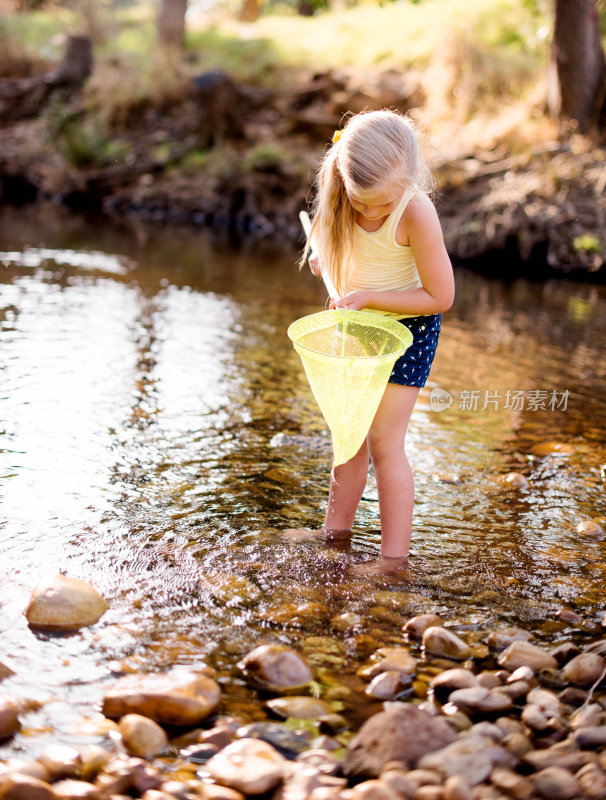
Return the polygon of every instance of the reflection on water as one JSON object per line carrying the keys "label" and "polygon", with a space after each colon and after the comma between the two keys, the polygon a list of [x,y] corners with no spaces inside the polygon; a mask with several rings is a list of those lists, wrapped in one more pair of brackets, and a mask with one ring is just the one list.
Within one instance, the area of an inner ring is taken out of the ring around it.
{"label": "reflection on water", "polygon": [[[2,685],[8,691],[46,701],[42,710],[29,718],[29,728],[66,741],[90,741],[94,735],[80,723],[83,712],[91,718],[116,665],[138,671],[210,661],[223,677],[224,711],[263,716],[234,664],[257,641],[283,641],[302,649],[328,682],[331,670],[352,675],[364,655],[354,637],[333,630],[330,618],[347,610],[361,614],[377,642],[401,641],[401,622],[413,613],[436,611],[464,628],[483,631],[502,624],[523,624],[547,642],[572,634],[553,614],[566,605],[592,620],[601,609],[606,544],[576,534],[577,522],[606,513],[604,500],[606,405],[606,360],[602,351],[606,322],[605,289],[556,281],[541,286],[518,280],[508,285],[458,271],[456,305],[446,316],[435,366],[413,416],[408,447],[417,482],[413,547],[415,559],[407,577],[368,581],[347,575],[346,565],[375,555],[379,546],[377,495],[371,476],[362,502],[351,548],[341,551],[318,542],[286,543],[279,534],[284,527],[319,525],[326,501],[331,441],[285,330],[292,320],[323,307],[324,295],[313,276],[297,273],[294,252],[267,245],[237,250],[192,230],[91,226],[53,210],[40,214],[9,210],[0,218],[0,334],[1,417],[0,624],[6,659],[18,674]],[[34,634],[22,614],[36,581],[59,571],[91,581],[109,601],[110,609],[96,626],[68,637]],[[532,445],[548,440],[566,441],[574,451],[567,457],[532,457]],[[0,754],[40,747],[46,737],[20,734]],[[528,488],[507,490],[494,479],[512,470],[526,475]],[[310,614],[295,608],[306,601],[322,604]],[[438,479],[456,474],[458,484]]]}

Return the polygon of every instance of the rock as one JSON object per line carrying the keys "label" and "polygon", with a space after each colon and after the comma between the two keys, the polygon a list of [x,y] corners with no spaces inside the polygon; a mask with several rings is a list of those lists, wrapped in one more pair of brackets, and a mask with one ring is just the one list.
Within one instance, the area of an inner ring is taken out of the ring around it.
{"label": "rock", "polygon": [[365,620],[360,615],[350,612],[346,612],[331,618],[331,624],[335,629],[343,632],[346,631],[350,631],[362,628]]}
{"label": "rock", "polygon": [[22,775],[26,775],[48,783],[49,776],[47,770],[40,764],[36,761],[32,761],[16,758],[11,758],[4,762],[0,766],[0,773],[18,773]]}
{"label": "rock", "polygon": [[0,661],[0,680],[10,677],[15,674],[14,670],[4,663]]}
{"label": "rock", "polygon": [[580,748],[597,748],[606,746],[606,726],[602,726],[580,727],[572,735],[572,739]]}
{"label": "rock", "polygon": [[285,772],[286,761],[280,753],[270,744],[258,739],[243,738],[232,743],[223,749],[206,764],[205,771],[217,782],[241,792],[246,795],[251,795],[261,794],[273,789],[281,782]]}
{"label": "rock", "polygon": [[463,776],[457,775],[453,775],[446,779],[443,786],[443,800],[474,800],[474,796],[470,784]]}
{"label": "rock", "polygon": [[313,674],[307,663],[301,655],[286,645],[260,645],[246,655],[238,665],[252,682],[260,688],[277,691],[302,686],[312,680]]}
{"label": "rock", "polygon": [[549,651],[550,655],[554,657],[560,667],[569,661],[581,652],[580,648],[570,642],[565,642]]}
{"label": "rock", "polygon": [[86,781],[70,779],[66,779],[54,783],[52,787],[56,797],[60,800],[79,800],[82,798],[92,800],[98,800],[99,796],[99,789],[93,784]]}
{"label": "rock", "polygon": [[253,738],[262,740],[270,744],[275,748],[291,757],[309,748],[310,735],[308,731],[300,730],[292,730],[284,724],[269,722],[256,722],[238,728],[236,734],[239,739],[246,738]]}
{"label": "rock", "polygon": [[106,694],[103,701],[103,713],[110,718],[119,718],[127,714],[140,714],[162,724],[179,725],[196,725],[211,714],[218,705],[220,697],[220,688],[213,679],[198,673],[176,670],[166,674],[131,675],[119,680]]}
{"label": "rock", "polygon": [[360,669],[357,673],[360,677],[367,678],[373,678],[384,672],[391,671],[395,671],[411,675],[415,674],[417,667],[417,660],[404,648],[381,648],[375,655],[382,656],[379,660],[369,666]]}
{"label": "rock", "polygon": [[592,762],[594,758],[593,754],[576,750],[569,752],[563,752],[556,745],[548,748],[539,750],[532,750],[523,755],[522,762],[537,771],[556,766],[574,773],[587,764]]}
{"label": "rock", "polygon": [[529,666],[534,672],[538,672],[543,669],[553,669],[557,668],[557,661],[545,651],[540,648],[525,641],[516,640],[509,645],[498,658],[498,663],[507,669],[514,670],[522,666]]}
{"label": "rock", "polygon": [[228,787],[217,784],[204,783],[204,788],[203,795],[204,800],[246,800],[242,793]]}
{"label": "rock", "polygon": [[302,696],[290,696],[292,697],[278,698],[269,700],[266,704],[269,709],[275,713],[284,718],[292,717],[302,719],[313,719],[327,715],[332,713],[332,706],[328,703],[320,699]]}
{"label": "rock", "polygon": [[403,672],[392,670],[381,673],[374,678],[364,692],[369,696],[384,700],[394,700],[413,685],[411,676]]}
{"label": "rock", "polygon": [[161,752],[168,745],[168,740],[164,731],[157,723],[145,716],[137,714],[127,714],[120,719],[119,728],[123,743],[127,751],[132,755],[150,758]]}
{"label": "rock", "polygon": [[504,475],[498,476],[496,480],[501,487],[507,489],[524,489],[528,487],[528,480],[523,474],[516,472],[511,472]]}
{"label": "rock", "polygon": [[530,780],[510,769],[500,767],[496,767],[490,774],[490,781],[496,788],[504,792],[509,796],[518,800],[530,800],[534,793],[534,787]]}
{"label": "rock", "polygon": [[573,730],[584,727],[588,727],[599,726],[603,724],[606,716],[602,707],[599,703],[592,703],[576,711],[570,718],[570,726]]}
{"label": "rock", "polygon": [[446,722],[410,704],[400,703],[389,704],[386,710],[378,713],[366,720],[358,732],[349,743],[344,757],[342,769],[347,776],[365,778],[377,777],[385,764],[391,761],[402,761],[409,767],[414,767],[421,756],[438,749],[454,741],[456,734]]}
{"label": "rock", "polygon": [[532,455],[540,457],[551,455],[558,456],[568,456],[574,454],[574,448],[570,445],[566,443],[554,441],[547,441],[533,446],[530,451]]}
{"label": "rock", "polygon": [[507,647],[514,641],[528,641],[533,638],[533,634],[524,629],[513,627],[508,627],[492,631],[486,640],[489,647],[494,650],[501,650]]}
{"label": "rock", "polygon": [[82,766],[82,757],[79,750],[71,746],[60,744],[53,744],[46,747],[38,757],[38,763],[41,764],[46,771],[50,781],[54,781],[60,778],[79,776]]}
{"label": "rock", "polygon": [[426,651],[431,654],[457,660],[464,660],[470,657],[472,652],[470,647],[458,636],[445,628],[440,626],[431,626],[425,630],[423,634],[422,643]]}
{"label": "rock", "polygon": [[455,706],[460,710],[469,715],[480,714],[501,714],[510,710],[512,706],[512,699],[506,695],[495,690],[489,690],[478,685],[478,686],[463,689],[459,689],[452,692],[449,697],[449,703]]}
{"label": "rock", "polygon": [[449,745],[424,756],[419,760],[419,766],[424,769],[434,770],[444,777],[455,775],[463,776],[472,786],[479,784],[488,777],[495,766],[503,766],[510,767],[516,765],[510,753],[501,747],[491,743],[481,737],[466,735]]}
{"label": "rock", "polygon": [[601,655],[594,653],[584,652],[573,658],[562,668],[562,675],[566,681],[582,687],[588,687],[594,684],[606,670],[606,660]]}
{"label": "rock", "polygon": [[435,698],[441,703],[445,703],[449,697],[450,693],[458,689],[470,688],[478,686],[478,680],[474,674],[469,670],[461,668],[455,668],[446,670],[430,680],[429,686],[433,691]]}
{"label": "rock", "polygon": [[314,767],[324,774],[331,775],[336,775],[340,769],[340,760],[328,751],[320,748],[313,748],[298,755],[296,759],[297,763],[305,764]]}
{"label": "rock", "polygon": [[577,524],[575,529],[577,533],[601,541],[606,537],[606,532],[602,526],[595,520],[584,520]]}
{"label": "rock", "polygon": [[45,782],[30,776],[17,773],[0,774],[0,800],[58,800],[51,786]]}
{"label": "rock", "polygon": [[20,727],[20,722],[18,716],[18,710],[16,705],[12,699],[8,697],[0,696],[0,740],[8,738],[18,731]]}
{"label": "rock", "polygon": [[108,607],[104,598],[87,582],[68,578],[61,574],[37,585],[34,590],[25,614],[31,627],[43,630],[58,631],[71,631],[93,624],[98,621]]}
{"label": "rock", "polygon": [[406,622],[403,629],[411,638],[421,640],[426,629],[430,627],[439,626],[443,624],[442,620],[438,615],[432,614],[424,614],[413,617]]}
{"label": "rock", "polygon": [[543,796],[549,800],[573,800],[573,798],[578,798],[581,793],[581,788],[578,780],[565,769],[558,767],[548,767],[533,775],[530,779],[536,788]]}
{"label": "rock", "polygon": [[380,780],[372,779],[358,784],[352,789],[352,796],[353,800],[401,800],[399,795],[393,789],[389,784]]}
{"label": "rock", "polygon": [[606,796],[606,774],[597,764],[589,764],[579,770],[576,776],[584,794],[591,800],[603,800]]}

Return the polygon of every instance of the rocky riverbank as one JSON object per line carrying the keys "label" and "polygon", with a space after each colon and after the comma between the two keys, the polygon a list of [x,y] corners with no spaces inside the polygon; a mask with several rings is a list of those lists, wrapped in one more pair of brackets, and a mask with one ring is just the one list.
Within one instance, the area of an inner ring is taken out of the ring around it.
{"label": "rocky riverbank", "polygon": [[[104,735],[99,744],[79,748],[52,744],[30,760],[14,756],[0,765],[0,800],[124,800],[129,797],[159,800],[194,798],[229,800],[271,796],[275,800],[527,800],[599,800],[606,797],[606,641],[600,638],[583,648],[567,640],[550,649],[532,643],[532,633],[519,627],[467,632],[429,612],[407,619],[398,642],[371,652],[356,674],[364,683],[370,714],[357,730],[352,727],[343,703],[351,690],[336,683],[325,685],[301,653],[287,646],[271,642],[258,645],[238,662],[241,679],[256,691],[266,718],[256,721],[221,712],[221,678],[212,667],[143,674],[115,674],[99,700]],[[26,613],[31,626],[51,630],[90,625],[104,612],[104,602],[88,584],[60,577],[37,588]],[[0,700],[0,737],[6,741],[17,734],[35,703],[5,691]],[[586,621],[574,612],[563,608],[559,616],[580,629],[597,633],[606,626],[606,614]],[[331,625],[349,638],[364,639],[363,620],[343,613]],[[10,684],[11,669],[0,664],[0,678]]]}
{"label": "rocky riverbank", "polygon": [[[390,107],[415,114],[425,103],[421,80],[391,71],[371,75],[350,69],[314,74],[299,73],[287,90],[262,90],[237,84],[221,72],[208,73],[191,82],[184,94],[159,108],[141,102],[107,122],[104,134],[77,87],[26,102],[29,84],[4,80],[0,86],[0,202],[19,203],[51,199],[77,210],[100,209],[109,215],[222,227],[237,235],[280,237],[300,243],[298,211],[306,205],[311,179],[325,146],[346,112],[369,108]],[[428,148],[428,160],[438,182],[437,201],[450,254],[457,263],[473,264],[482,261],[484,270],[524,272],[531,275],[568,274],[602,282],[606,243],[606,164],[600,143],[585,137],[568,137],[561,141],[550,139],[510,151],[506,140],[483,149],[471,148],[462,141]]]}

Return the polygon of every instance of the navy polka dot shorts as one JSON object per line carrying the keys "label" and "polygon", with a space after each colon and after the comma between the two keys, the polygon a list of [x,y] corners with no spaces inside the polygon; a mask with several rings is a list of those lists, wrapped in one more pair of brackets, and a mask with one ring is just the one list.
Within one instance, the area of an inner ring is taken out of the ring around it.
{"label": "navy polka dot shorts", "polygon": [[397,320],[410,330],[413,336],[413,342],[407,350],[395,363],[389,382],[406,386],[423,387],[427,380],[434,357],[441,327],[441,314],[405,318]]}

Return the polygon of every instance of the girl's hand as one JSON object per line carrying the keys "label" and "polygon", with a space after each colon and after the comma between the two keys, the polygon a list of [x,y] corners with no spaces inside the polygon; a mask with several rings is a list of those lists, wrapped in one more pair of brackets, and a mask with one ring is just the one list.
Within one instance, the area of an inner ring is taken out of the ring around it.
{"label": "girl's hand", "polygon": [[350,292],[343,297],[338,299],[331,299],[329,306],[330,309],[343,308],[349,310],[360,310],[365,307],[366,307],[368,299],[368,293],[360,290],[356,291]]}

